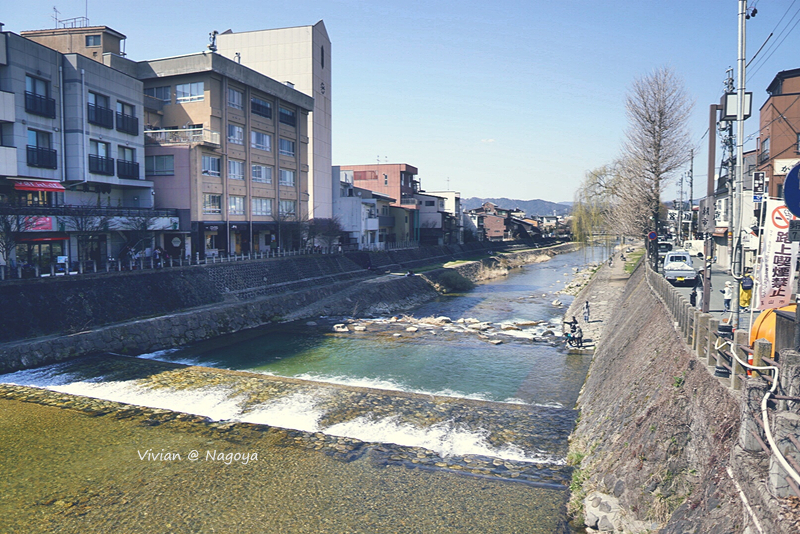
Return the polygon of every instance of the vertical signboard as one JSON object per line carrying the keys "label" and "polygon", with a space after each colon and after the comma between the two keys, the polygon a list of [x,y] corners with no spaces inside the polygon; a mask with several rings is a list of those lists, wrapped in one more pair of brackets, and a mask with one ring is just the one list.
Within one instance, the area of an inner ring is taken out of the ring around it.
{"label": "vertical signboard", "polygon": [[715,202],[713,198],[704,198],[699,201],[698,226],[699,231],[701,232],[710,234],[714,232],[715,228]]}
{"label": "vertical signboard", "polygon": [[794,269],[797,259],[800,243],[790,241],[789,227],[791,221],[796,219],[782,201],[776,200],[766,200],[767,214],[763,237],[763,249],[762,262],[758,271],[758,290],[757,309],[761,310],[778,308],[789,304],[792,291],[791,284],[794,274]]}

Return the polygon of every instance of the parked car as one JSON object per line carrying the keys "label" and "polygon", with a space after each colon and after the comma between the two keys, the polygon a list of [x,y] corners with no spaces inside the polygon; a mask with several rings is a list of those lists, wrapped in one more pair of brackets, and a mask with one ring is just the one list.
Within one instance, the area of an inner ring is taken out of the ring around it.
{"label": "parked car", "polygon": [[667,252],[664,257],[664,267],[663,267],[665,279],[674,285],[682,284],[691,285],[695,285],[698,274],[692,263],[691,255],[685,251]]}
{"label": "parked car", "polygon": [[673,250],[673,246],[671,243],[664,241],[659,241],[657,245],[658,249],[658,259],[659,263],[663,263],[665,258],[666,254]]}
{"label": "parked car", "polygon": [[704,249],[704,240],[685,240],[684,243],[684,250],[688,251],[692,256],[696,256],[702,258]]}

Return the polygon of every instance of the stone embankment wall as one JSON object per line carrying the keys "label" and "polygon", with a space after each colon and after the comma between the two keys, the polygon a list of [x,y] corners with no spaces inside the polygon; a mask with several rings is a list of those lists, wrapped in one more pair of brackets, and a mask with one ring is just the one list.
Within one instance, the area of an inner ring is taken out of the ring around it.
{"label": "stone embankment wall", "polygon": [[[590,371],[578,402],[581,416],[571,439],[570,457],[580,465],[575,472],[571,504],[574,510],[581,506],[586,525],[595,531],[684,533],[689,532],[786,532],[777,514],[745,504],[738,487],[758,487],[760,474],[743,472],[732,454],[739,434],[741,406],[740,394],[728,387],[729,380],[716,378],[686,344],[667,309],[647,283],[644,266],[640,265],[626,285],[614,312],[604,327],[603,340],[595,354]],[[754,529],[753,515],[760,515],[760,529]]]}
{"label": "stone embankment wall", "polygon": [[[145,274],[98,275],[74,280],[47,280],[48,285],[17,283],[0,286],[4,297],[19,299],[30,297],[46,317],[53,317],[53,323],[38,322],[39,329],[21,329],[15,340],[0,346],[0,373],[101,352],[139,354],[162,350],[279,321],[320,316],[390,314],[415,307],[436,297],[438,293],[425,278],[375,274],[376,269],[366,270],[347,257],[324,255],[199,266]],[[542,259],[575,247],[571,243],[534,252],[510,253],[503,269],[493,267],[499,260],[492,258],[483,259],[491,268],[475,267],[476,280],[491,273],[506,274],[513,264],[519,265],[533,258]],[[416,260],[413,251],[405,253],[412,262],[428,261],[427,265],[442,257],[440,249],[433,253],[419,249]],[[60,306],[50,300],[51,291],[62,291],[68,304]],[[172,298],[157,317],[156,303]],[[21,316],[29,318],[37,312],[35,305]],[[54,318],[60,314],[66,316],[62,322]],[[52,335],[30,339],[39,333]],[[114,324],[108,319],[122,317]]]}

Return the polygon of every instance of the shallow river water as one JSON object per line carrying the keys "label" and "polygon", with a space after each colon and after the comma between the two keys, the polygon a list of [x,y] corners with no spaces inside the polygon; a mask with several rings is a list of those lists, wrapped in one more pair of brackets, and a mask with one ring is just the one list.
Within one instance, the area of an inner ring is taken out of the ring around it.
{"label": "shallow river water", "polygon": [[[137,359],[117,357],[81,360],[0,376],[0,384],[15,384],[209,417],[212,421],[239,421],[301,431],[270,442],[262,437],[249,442],[273,461],[296,456],[303,458],[275,480],[285,478],[284,487],[266,490],[261,479],[253,486],[275,493],[275,498],[303,501],[302,507],[318,508],[311,490],[292,487],[310,482],[296,472],[316,472],[313,486],[335,484],[350,486],[358,479],[368,500],[372,478],[388,478],[380,484],[405,488],[396,491],[414,493],[404,483],[436,495],[443,505],[459,498],[466,514],[476,514],[482,487],[501,488],[504,504],[486,500],[485,507],[511,506],[514,515],[474,531],[469,520],[454,523],[410,499],[405,513],[399,502],[356,529],[359,510],[372,504],[353,504],[352,495],[345,497],[353,510],[331,507],[328,517],[320,506],[321,519],[294,522],[285,532],[419,531],[552,532],[563,526],[570,469],[564,467],[568,436],[575,418],[574,405],[592,357],[566,353],[562,347],[532,340],[549,330],[560,332],[560,321],[572,298],[556,293],[592,258],[583,251],[553,257],[549,262],[524,267],[505,278],[480,285],[467,294],[442,298],[413,311],[413,317],[448,316],[455,322],[441,325],[415,325],[419,331],[409,333],[406,322],[393,323],[384,318],[363,322],[364,332],[332,333],[331,320],[278,325],[202,343],[181,350],[144,355]],[[100,425],[89,430],[100,441],[105,431],[127,433],[133,441],[115,440],[125,459],[116,466],[108,464],[109,458],[91,467],[108,487],[108,478],[119,481],[121,494],[136,496],[141,489],[132,480],[153,467],[142,460],[141,451],[186,451],[199,446],[203,434],[191,425],[158,427],[162,435],[146,449],[149,429],[130,421],[114,421],[111,426],[132,425],[123,429]],[[75,477],[62,464],[54,471],[51,457],[24,467],[14,463],[13,453],[24,454],[24,444],[8,448],[5,467],[30,481],[30,472],[43,469]],[[155,461],[178,479],[198,477],[181,458],[178,462]],[[107,526],[126,512],[105,501],[92,513]],[[224,466],[222,471],[243,470],[248,480],[265,467],[263,460],[247,466]],[[383,445],[372,449],[358,446],[346,455],[336,438]],[[76,460],[88,453],[75,446],[58,452],[86,468],[92,462]],[[277,448],[287,440],[301,443],[317,455]],[[473,318],[492,327],[479,332],[456,320]],[[87,423],[75,418],[57,431],[67,435]],[[205,445],[231,449],[228,435],[224,444],[216,436]],[[247,373],[218,372],[185,365],[240,371]],[[153,484],[171,485],[161,472]],[[59,484],[50,481],[48,494],[58,494]],[[199,523],[204,531],[215,522],[207,518]],[[10,421],[3,422],[0,432],[11,432]],[[31,496],[20,492],[19,498],[36,500],[36,489]],[[236,441],[236,451],[249,443],[245,439]],[[79,417],[46,413],[54,419]],[[447,490],[448,486],[463,493],[457,497]],[[526,512],[514,507],[520,498]],[[129,449],[136,442],[136,456]],[[430,520],[431,529],[420,528]]]}

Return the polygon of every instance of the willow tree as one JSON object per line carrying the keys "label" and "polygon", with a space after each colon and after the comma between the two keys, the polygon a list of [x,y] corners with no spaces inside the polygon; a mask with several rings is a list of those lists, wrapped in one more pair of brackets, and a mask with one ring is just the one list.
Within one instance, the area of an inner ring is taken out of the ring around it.
{"label": "willow tree", "polygon": [[626,112],[628,120],[622,159],[625,166],[625,175],[644,203],[650,219],[648,228],[659,231],[660,196],[667,182],[689,159],[691,143],[687,125],[693,105],[685,92],[682,81],[668,68],[662,67],[634,81],[626,97]]}
{"label": "willow tree", "polygon": [[611,179],[612,169],[608,166],[604,166],[586,173],[584,180],[576,192],[572,212],[572,231],[574,240],[583,243],[590,242],[595,235],[608,233],[608,215],[611,205],[609,194],[609,183]]}

